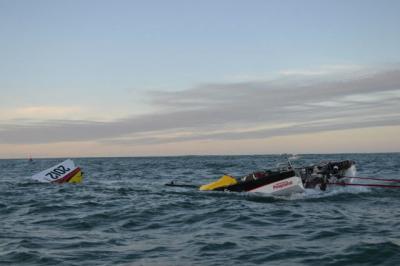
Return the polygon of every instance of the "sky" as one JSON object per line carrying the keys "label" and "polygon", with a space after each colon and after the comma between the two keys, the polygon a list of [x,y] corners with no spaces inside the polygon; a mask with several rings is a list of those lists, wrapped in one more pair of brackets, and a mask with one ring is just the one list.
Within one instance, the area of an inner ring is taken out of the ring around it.
{"label": "sky", "polygon": [[400,145],[400,1],[336,0],[287,0],[151,1],[91,1],[85,0],[57,1],[0,0],[0,158],[112,156],[145,156],[223,154],[333,153],[350,152],[400,152]]}

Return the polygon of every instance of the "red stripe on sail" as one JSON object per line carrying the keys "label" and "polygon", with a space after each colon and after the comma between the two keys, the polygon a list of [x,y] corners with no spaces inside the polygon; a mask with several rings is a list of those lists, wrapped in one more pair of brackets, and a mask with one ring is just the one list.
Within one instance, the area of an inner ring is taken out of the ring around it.
{"label": "red stripe on sail", "polygon": [[71,172],[62,178],[54,181],[52,182],[59,183],[63,183],[67,182],[80,171],[82,170],[78,167]]}

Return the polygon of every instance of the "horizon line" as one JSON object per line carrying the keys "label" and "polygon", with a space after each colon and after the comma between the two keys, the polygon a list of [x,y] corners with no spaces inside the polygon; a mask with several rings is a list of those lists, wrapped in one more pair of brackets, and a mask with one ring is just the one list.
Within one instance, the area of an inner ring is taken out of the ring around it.
{"label": "horizon line", "polygon": [[63,159],[69,158],[74,159],[94,159],[117,158],[162,158],[169,157],[167,158],[182,157],[221,157],[228,156],[232,157],[249,156],[272,156],[295,155],[334,155],[357,154],[400,154],[400,150],[395,152],[391,151],[389,152],[343,152],[321,153],[272,153],[266,154],[268,153],[252,154],[193,154],[171,155],[143,155],[121,156],[99,156],[77,157],[73,156],[63,157],[28,157],[0,158],[0,160],[28,160],[31,158],[34,160]]}

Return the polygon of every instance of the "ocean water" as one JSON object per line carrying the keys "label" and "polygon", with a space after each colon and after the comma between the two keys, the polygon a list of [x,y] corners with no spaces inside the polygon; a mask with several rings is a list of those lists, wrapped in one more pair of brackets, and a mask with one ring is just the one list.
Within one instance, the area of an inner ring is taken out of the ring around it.
{"label": "ocean water", "polygon": [[[26,177],[62,161],[62,159],[38,159],[31,163],[26,160],[0,160],[0,265],[244,265],[400,265],[400,189],[341,187],[331,188],[326,192],[308,190],[300,195],[280,198],[246,193],[218,192],[200,192],[190,188],[167,187],[163,185],[172,180],[182,183],[203,184],[214,180],[226,172],[238,177],[253,171],[274,167],[285,160],[281,156],[267,155],[263,156],[204,156],[129,158],[78,158],[73,160],[86,172],[83,184],[45,184],[32,181]],[[321,161],[351,159],[357,162],[357,175],[400,179],[400,154],[338,154],[334,155],[300,155],[295,165],[304,165]]]}

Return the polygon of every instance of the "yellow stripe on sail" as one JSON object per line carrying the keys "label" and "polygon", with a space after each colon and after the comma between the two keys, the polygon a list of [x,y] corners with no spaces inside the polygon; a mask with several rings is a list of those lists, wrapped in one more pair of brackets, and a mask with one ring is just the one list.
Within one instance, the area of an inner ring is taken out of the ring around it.
{"label": "yellow stripe on sail", "polygon": [[82,171],[78,171],[74,176],[67,181],[69,183],[81,183],[83,179],[83,176]]}

